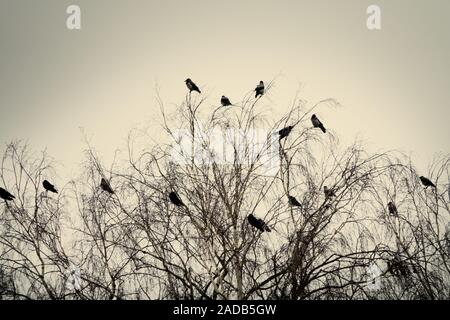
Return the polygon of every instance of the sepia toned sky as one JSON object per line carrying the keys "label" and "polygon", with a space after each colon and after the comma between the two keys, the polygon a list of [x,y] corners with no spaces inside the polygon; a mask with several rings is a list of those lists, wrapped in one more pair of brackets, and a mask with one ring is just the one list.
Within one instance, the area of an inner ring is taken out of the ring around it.
{"label": "sepia toned sky", "polygon": [[[371,151],[395,149],[410,153],[420,170],[425,170],[437,152],[450,152],[450,58],[450,2],[446,0],[399,0],[391,1],[341,0],[244,1],[180,0],[0,0],[0,145],[16,139],[26,140],[36,150],[46,149],[60,163],[60,176],[69,176],[77,171],[85,147],[81,127],[108,166],[112,160],[115,149],[123,147],[129,130],[154,121],[159,111],[155,98],[155,84],[160,88],[161,96],[167,106],[181,102],[187,92],[183,81],[188,77],[192,78],[209,97],[206,106],[217,105],[223,93],[233,101],[239,100],[261,80],[269,81],[276,78],[276,85],[264,102],[281,115],[290,105],[299,88],[301,97],[313,103],[324,98],[336,98],[343,108],[318,110],[321,120],[343,141],[350,143],[356,138],[364,139]],[[366,9],[371,3],[381,6],[382,31],[369,31],[366,26]],[[66,7],[74,3],[81,7],[82,30],[69,31],[66,27]],[[160,128],[152,123],[154,132],[156,137]]]}

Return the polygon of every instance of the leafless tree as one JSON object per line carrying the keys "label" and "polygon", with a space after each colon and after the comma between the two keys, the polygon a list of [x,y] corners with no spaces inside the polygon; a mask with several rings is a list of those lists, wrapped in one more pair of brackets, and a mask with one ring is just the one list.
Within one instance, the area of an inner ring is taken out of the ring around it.
{"label": "leafless tree", "polygon": [[[330,98],[313,104],[296,98],[288,112],[277,121],[272,120],[270,111],[263,107],[264,96],[255,99],[250,91],[239,103],[225,107],[207,105],[207,99],[195,93],[187,95],[174,111],[169,112],[158,95],[164,137],[151,145],[145,135],[130,134],[125,158],[106,167],[88,143],[82,174],[55,197],[43,193],[40,184],[43,177],[53,170],[45,154],[39,158],[28,155],[26,146],[14,142],[6,148],[1,174],[2,183],[17,195],[17,200],[4,204],[2,213],[0,285],[8,290],[0,290],[0,295],[16,298],[89,299],[448,299],[450,295],[449,262],[450,232],[446,227],[449,221],[449,155],[436,158],[427,175],[438,187],[424,189],[410,160],[400,152],[368,153],[360,141],[343,147],[330,127],[325,134],[311,124],[311,114],[330,112],[338,103]],[[72,263],[79,268],[79,285],[71,290],[67,289],[67,270]],[[62,245],[63,214],[68,211],[77,217],[64,229],[74,246]],[[246,221],[250,213],[264,221],[272,232],[260,232]],[[169,200],[169,192],[175,192],[184,203],[176,205]],[[109,183],[114,193],[106,192],[99,187],[102,178]],[[279,130],[292,125],[290,134],[280,139]],[[396,206],[398,212],[392,215],[387,207],[390,202]],[[296,197],[300,206],[290,205],[288,196]],[[271,83],[266,86],[266,95],[270,94]]]}
{"label": "leafless tree", "polygon": [[39,155],[31,154],[29,148],[24,143],[17,142],[7,145],[2,160],[0,171],[0,181],[16,197],[13,202],[3,202],[0,218],[0,257],[2,292],[2,296],[6,298],[11,297],[18,299],[40,299],[44,298],[57,299],[64,297],[65,293],[64,285],[65,277],[64,270],[69,261],[62,244],[62,232],[66,197],[63,191],[57,195],[49,195],[41,186],[42,180],[49,175],[54,175],[52,168],[52,163],[45,152]]}

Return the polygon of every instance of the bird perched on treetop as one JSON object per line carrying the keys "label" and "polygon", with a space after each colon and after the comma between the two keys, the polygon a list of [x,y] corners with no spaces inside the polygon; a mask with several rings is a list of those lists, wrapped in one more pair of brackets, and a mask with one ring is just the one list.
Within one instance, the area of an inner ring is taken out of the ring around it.
{"label": "bird perched on treetop", "polygon": [[58,192],[55,187],[55,186],[50,183],[49,181],[45,180],[43,182],[43,186],[46,191],[49,191],[53,193],[58,193]]}
{"label": "bird perched on treetop", "polygon": [[176,192],[173,192],[173,191],[169,193],[169,198],[170,202],[179,207],[181,206],[185,206],[183,202],[179,197]]}
{"label": "bird perched on treetop", "polygon": [[390,202],[386,205],[388,206],[388,210],[391,215],[398,216],[398,212],[397,208],[393,202]]}
{"label": "bird perched on treetop", "polygon": [[329,188],[326,186],[324,186],[323,191],[324,189],[324,193],[326,197],[330,197],[335,196],[335,192],[334,190]]}
{"label": "bird perched on treetop", "polygon": [[114,194],[114,192],[109,183],[106,179],[102,178],[101,180],[101,184],[100,185],[101,189],[111,194]]}
{"label": "bird perched on treetop", "polygon": [[284,128],[280,130],[279,131],[279,140],[280,140],[288,136],[292,130],[293,128],[293,126],[289,126]]}
{"label": "bird perched on treetop", "polygon": [[250,225],[251,225],[256,228],[262,232],[267,231],[267,232],[271,232],[271,230],[262,219],[258,218],[257,218],[252,214],[250,214],[247,218]]}
{"label": "bird perched on treetop", "polygon": [[432,181],[427,178],[423,176],[421,176],[419,177],[423,185],[427,188],[430,186],[434,188],[436,188],[436,187],[433,183]]}
{"label": "bird perched on treetop", "polygon": [[201,93],[201,92],[197,85],[189,78],[185,80],[186,85],[188,88],[190,92],[195,91],[199,92],[197,93]]}
{"label": "bird perched on treetop", "polygon": [[232,105],[230,101],[227,97],[223,95],[221,98],[221,102],[222,106],[228,106]]}
{"label": "bird perched on treetop", "polygon": [[16,198],[6,190],[0,187],[0,198],[6,201],[11,201]]}
{"label": "bird perched on treetop", "polygon": [[255,94],[255,98],[258,98],[258,96],[262,96],[264,94],[265,90],[264,82],[262,81],[261,80],[257,86],[254,91],[256,92]]}
{"label": "bird perched on treetop", "polygon": [[324,134],[325,132],[326,134],[326,130],[324,126],[317,116],[314,113],[311,118],[312,123],[314,128],[320,128]]}
{"label": "bird perched on treetop", "polygon": [[294,206],[301,207],[301,205],[297,199],[295,197],[288,195],[288,201],[291,206]]}

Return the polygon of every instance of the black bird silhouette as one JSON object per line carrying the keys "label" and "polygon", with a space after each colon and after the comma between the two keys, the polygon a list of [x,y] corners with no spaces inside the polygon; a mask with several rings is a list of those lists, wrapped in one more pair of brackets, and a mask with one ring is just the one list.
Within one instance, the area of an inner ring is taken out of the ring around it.
{"label": "black bird silhouette", "polygon": [[326,130],[324,126],[317,116],[314,113],[311,118],[312,123],[314,128],[320,128],[324,134],[325,132],[326,134]]}
{"label": "black bird silhouette", "polygon": [[58,192],[55,187],[55,186],[50,183],[49,181],[45,180],[43,182],[43,186],[46,191],[49,191],[53,193],[58,193]]}
{"label": "black bird silhouette", "polygon": [[271,230],[262,219],[258,218],[257,218],[252,214],[250,214],[247,218],[250,225],[256,228],[262,232],[267,231],[267,232],[271,232]]}
{"label": "black bird silhouette", "polygon": [[177,194],[177,193],[172,191],[172,192],[169,193],[169,198],[170,202],[179,207],[181,206],[185,206],[185,205],[182,200],[181,200]]}
{"label": "black bird silhouette", "polygon": [[401,275],[398,262],[393,261],[387,261],[388,271],[395,276],[400,277]]}
{"label": "black bird silhouette", "polygon": [[324,193],[326,197],[331,197],[335,196],[335,191],[331,189],[326,186],[324,186],[323,191],[324,189]]}
{"label": "black bird silhouette", "polygon": [[221,98],[221,102],[222,106],[228,106],[232,105],[230,101],[227,97],[223,95]]}
{"label": "black bird silhouette", "polygon": [[0,198],[6,201],[11,201],[16,198],[6,190],[0,187]]}
{"label": "black bird silhouette", "polygon": [[109,183],[106,179],[102,178],[101,180],[101,184],[100,185],[101,189],[111,194],[114,194],[114,192]]}
{"label": "black bird silhouette", "polygon": [[388,261],[388,271],[389,271],[395,276],[400,277],[404,277],[406,278],[410,276],[411,272],[408,265],[404,260],[403,262],[397,253],[392,260]]}
{"label": "black bird silhouette", "polygon": [[255,94],[255,98],[258,98],[258,96],[262,96],[264,94],[265,88],[263,80],[262,82],[261,80],[257,86],[254,91],[256,92]]}
{"label": "black bird silhouette", "polygon": [[427,178],[423,176],[421,176],[419,177],[423,185],[427,188],[430,186],[434,188],[436,188],[436,186]]}
{"label": "black bird silhouette", "polygon": [[190,91],[190,92],[195,91],[199,92],[197,93],[201,93],[201,92],[197,85],[189,78],[185,80],[186,85]]}
{"label": "black bird silhouette", "polygon": [[288,195],[288,201],[291,206],[294,206],[301,207],[301,205],[297,199],[295,197]]}
{"label": "black bird silhouette", "polygon": [[396,205],[392,202],[390,202],[386,205],[388,206],[388,210],[391,215],[398,216],[398,211]]}
{"label": "black bird silhouette", "polygon": [[289,126],[284,128],[280,130],[279,131],[279,140],[280,140],[288,136],[292,130],[293,128],[293,126]]}

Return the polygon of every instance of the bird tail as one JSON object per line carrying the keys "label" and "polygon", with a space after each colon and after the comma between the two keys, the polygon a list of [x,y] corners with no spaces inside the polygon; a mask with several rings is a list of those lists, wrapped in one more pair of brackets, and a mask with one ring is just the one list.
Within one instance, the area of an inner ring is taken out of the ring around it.
{"label": "bird tail", "polygon": [[326,130],[324,126],[323,125],[322,123],[320,126],[320,128],[324,134],[325,132],[326,134]]}

